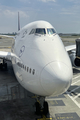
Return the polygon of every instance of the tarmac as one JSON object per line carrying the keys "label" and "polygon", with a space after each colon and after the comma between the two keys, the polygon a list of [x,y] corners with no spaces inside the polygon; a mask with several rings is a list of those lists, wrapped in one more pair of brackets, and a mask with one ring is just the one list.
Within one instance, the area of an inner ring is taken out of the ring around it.
{"label": "tarmac", "polygon": [[[41,120],[49,120],[47,119],[41,119],[42,117],[43,116],[39,116],[35,115],[35,99],[32,98],[33,94],[24,89],[18,82],[14,74],[11,62],[8,62],[7,60],[8,66],[8,70],[4,71],[6,70],[1,71],[0,69],[0,120],[37,120],[35,119]],[[49,115],[52,120],[80,120],[80,69],[78,68],[73,68],[73,77],[71,86],[66,93],[63,94],[59,96],[54,97],[52,96],[46,97],[46,99],[44,99],[48,102],[49,106]],[[9,40],[5,38],[1,39],[0,40],[0,51],[10,51],[10,50],[13,40]],[[74,42],[69,40],[72,38],[66,38],[66,41],[64,38],[64,45],[70,45],[76,43]]]}

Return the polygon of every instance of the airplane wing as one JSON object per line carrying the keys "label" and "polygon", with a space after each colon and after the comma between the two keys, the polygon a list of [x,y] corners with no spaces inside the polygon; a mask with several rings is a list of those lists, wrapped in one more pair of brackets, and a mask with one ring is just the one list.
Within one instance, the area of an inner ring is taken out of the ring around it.
{"label": "airplane wing", "polygon": [[0,59],[2,59],[6,60],[11,61],[11,52],[8,52],[0,51]]}
{"label": "airplane wing", "polygon": [[[11,61],[11,56],[14,54],[10,52],[0,51],[0,59],[2,59],[6,60]],[[4,37],[11,38],[15,39],[15,36],[2,35],[0,35],[0,37]]]}
{"label": "airplane wing", "polygon": [[76,45],[69,45],[71,46],[66,46],[65,48],[67,52],[71,51],[75,49],[76,49]]}
{"label": "airplane wing", "polygon": [[6,37],[15,39],[15,36],[4,35],[0,35],[0,37]]}

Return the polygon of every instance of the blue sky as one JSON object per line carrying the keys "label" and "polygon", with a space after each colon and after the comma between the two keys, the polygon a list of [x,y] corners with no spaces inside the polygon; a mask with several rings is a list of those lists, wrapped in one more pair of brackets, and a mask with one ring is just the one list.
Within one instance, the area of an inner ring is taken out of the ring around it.
{"label": "blue sky", "polygon": [[49,22],[54,26],[58,33],[80,33],[80,0],[0,0],[0,33],[4,33],[17,32],[17,18],[18,10],[20,13],[20,17],[21,27],[22,27],[27,24],[34,21],[39,20],[45,20]]}

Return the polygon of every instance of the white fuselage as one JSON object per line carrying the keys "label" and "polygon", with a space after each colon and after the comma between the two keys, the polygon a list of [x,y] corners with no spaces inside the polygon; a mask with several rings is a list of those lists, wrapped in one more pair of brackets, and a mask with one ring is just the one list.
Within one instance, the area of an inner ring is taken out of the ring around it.
{"label": "white fuselage", "polygon": [[[62,42],[60,38],[57,33],[51,34],[53,33],[49,34],[49,32],[48,28],[54,29],[52,25],[49,23],[45,21],[38,21],[31,23],[26,26],[21,30],[20,30],[15,38],[15,42],[13,46],[12,47],[12,51],[15,55],[12,59],[13,68],[16,76],[19,82],[24,88],[33,93],[41,96],[45,96],[52,95],[52,94],[55,96],[60,94],[66,91],[69,87],[71,83],[72,79],[72,68],[70,60]],[[35,33],[35,31],[40,31],[43,27],[45,30],[44,34],[40,33]],[[41,29],[39,30],[39,27]],[[38,30],[37,30],[36,29],[38,28]]]}

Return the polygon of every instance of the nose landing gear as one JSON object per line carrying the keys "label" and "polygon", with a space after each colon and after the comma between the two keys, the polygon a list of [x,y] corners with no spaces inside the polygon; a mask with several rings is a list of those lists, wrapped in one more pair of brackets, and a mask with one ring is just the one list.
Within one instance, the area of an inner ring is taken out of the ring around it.
{"label": "nose landing gear", "polygon": [[36,109],[36,113],[35,111],[36,115],[40,115],[41,113],[41,105],[38,101],[35,103]]}
{"label": "nose landing gear", "polygon": [[35,98],[36,102],[35,101],[36,112],[34,112],[38,115],[42,115],[41,114],[47,115],[49,113],[48,104],[45,100],[45,97],[38,96],[35,96],[31,98]]}
{"label": "nose landing gear", "polygon": [[49,112],[48,105],[48,104],[45,100],[43,104],[43,109],[42,107],[40,103],[40,102],[37,101],[35,104],[36,108],[36,114],[39,115],[44,114],[46,117]]}
{"label": "nose landing gear", "polygon": [[44,100],[43,107],[43,114],[46,115],[49,113],[48,103],[45,101]]}
{"label": "nose landing gear", "polygon": [[43,107],[41,110],[41,106],[39,102],[36,102],[36,113],[37,115],[41,115],[41,118],[35,119],[38,120],[52,120],[52,118],[46,116],[49,116],[48,103],[45,101],[44,100]]}
{"label": "nose landing gear", "polygon": [[[34,98],[36,98],[36,104],[35,102],[36,112],[35,111],[36,115],[40,115],[39,116],[41,115],[41,118],[39,119],[35,119],[38,120],[52,120],[52,118],[46,116],[49,116],[49,109],[47,101],[43,100],[46,98],[42,97],[35,96]],[[41,105],[42,102],[44,104]],[[42,98],[42,99],[41,100],[41,98]],[[43,102],[43,101],[44,101],[45,102]]]}

